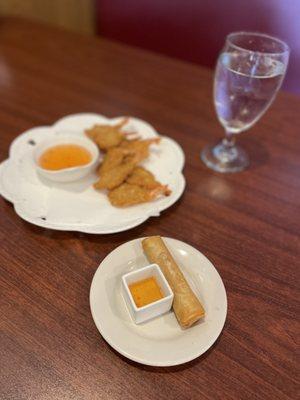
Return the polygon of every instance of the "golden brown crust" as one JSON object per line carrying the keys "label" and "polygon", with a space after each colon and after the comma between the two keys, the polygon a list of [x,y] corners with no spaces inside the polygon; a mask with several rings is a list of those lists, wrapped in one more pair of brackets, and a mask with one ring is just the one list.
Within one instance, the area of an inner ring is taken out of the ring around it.
{"label": "golden brown crust", "polygon": [[153,174],[149,171],[142,167],[137,166],[134,169],[127,179],[126,182],[130,184],[137,185],[149,189],[153,189],[158,187],[162,185],[161,184],[155,180],[155,178]]}
{"label": "golden brown crust", "polygon": [[112,169],[100,174],[100,180],[95,183],[94,184],[94,188],[98,190],[101,189],[108,189],[110,190],[115,188],[121,185],[126,179],[135,167],[135,162],[131,160],[128,162],[123,163]]}
{"label": "golden brown crust", "polygon": [[159,144],[160,138],[154,138],[141,140],[135,132],[125,132],[121,129],[128,123],[128,118],[123,118],[120,122],[114,125],[97,125],[85,131],[86,135],[94,141],[101,150],[105,151],[104,158],[97,171],[100,179],[92,185],[97,190],[101,190],[105,189],[109,191],[108,197],[112,205],[119,207],[125,207],[151,201],[162,195],[168,196],[172,193],[168,187],[157,182],[151,172],[137,165],[149,156],[149,149],[152,144]]}
{"label": "golden brown crust", "polygon": [[120,147],[126,148],[127,149],[133,152],[136,156],[138,160],[138,162],[140,162],[149,157],[150,152],[149,152],[151,144],[157,144],[160,142],[160,138],[151,138],[153,139],[137,140],[126,140],[121,143]]}
{"label": "golden brown crust", "polygon": [[112,190],[108,194],[109,199],[111,204],[117,207],[126,207],[147,202],[154,200],[159,196],[164,194],[169,191],[167,186],[161,185],[153,189],[149,189],[145,187],[137,185],[131,184],[126,182]]}
{"label": "golden brown crust", "polygon": [[166,246],[160,236],[154,236],[144,239],[142,242],[143,249],[148,259],[152,263],[157,263],[160,267],[174,293],[173,308],[178,321],[182,328],[187,328],[191,326],[201,318],[205,316],[205,311],[199,300],[190,287],[179,267]]}

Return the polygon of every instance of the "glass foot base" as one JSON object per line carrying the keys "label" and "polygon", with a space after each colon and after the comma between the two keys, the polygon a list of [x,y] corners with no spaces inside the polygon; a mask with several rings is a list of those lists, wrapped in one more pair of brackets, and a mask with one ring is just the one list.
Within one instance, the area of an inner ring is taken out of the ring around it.
{"label": "glass foot base", "polygon": [[236,145],[228,146],[224,140],[222,142],[214,146],[209,145],[205,147],[201,153],[201,158],[204,163],[210,168],[218,172],[226,173],[230,173],[237,172],[244,170],[249,164],[249,159],[247,153],[240,147]]}

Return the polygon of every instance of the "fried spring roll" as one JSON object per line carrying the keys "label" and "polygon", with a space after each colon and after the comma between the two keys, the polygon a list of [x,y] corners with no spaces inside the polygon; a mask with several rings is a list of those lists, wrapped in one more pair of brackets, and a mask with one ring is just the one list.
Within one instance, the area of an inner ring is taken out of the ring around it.
{"label": "fried spring roll", "polygon": [[174,293],[173,308],[178,321],[182,328],[188,328],[205,315],[205,310],[196,296],[190,287],[179,267],[161,238],[158,235],[144,239],[142,242],[143,249],[149,262],[158,264],[167,280]]}

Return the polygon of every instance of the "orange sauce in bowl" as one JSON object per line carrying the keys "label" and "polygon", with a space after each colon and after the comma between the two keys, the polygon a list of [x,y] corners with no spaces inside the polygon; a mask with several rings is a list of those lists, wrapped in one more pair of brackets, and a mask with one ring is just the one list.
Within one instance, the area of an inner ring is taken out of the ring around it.
{"label": "orange sauce in bowl", "polygon": [[142,307],[148,304],[152,303],[161,299],[164,297],[155,277],[149,277],[151,278],[144,279],[136,282],[129,285],[129,289],[131,293],[135,303],[137,307]]}
{"label": "orange sauce in bowl", "polygon": [[47,170],[58,170],[75,167],[83,166],[91,162],[92,156],[90,152],[84,147],[79,145],[73,144],[61,144],[49,148],[44,151],[40,157],[38,161],[39,166]]}

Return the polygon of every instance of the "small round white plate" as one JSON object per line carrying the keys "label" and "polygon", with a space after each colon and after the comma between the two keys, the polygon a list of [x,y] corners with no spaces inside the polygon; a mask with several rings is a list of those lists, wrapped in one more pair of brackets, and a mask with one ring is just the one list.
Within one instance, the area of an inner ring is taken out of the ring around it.
{"label": "small round white plate", "polygon": [[149,264],[143,252],[140,239],[135,239],[116,248],[102,261],[95,274],[90,288],[90,302],[91,312],[95,323],[102,337],[117,351],[124,356],[134,361],[151,366],[170,366],[182,364],[195,359],[209,349],[219,336],[225,323],[227,311],[227,301],[226,292],[221,278],[214,266],[202,253],[193,247],[181,241],[169,238],[163,238],[170,251],[180,266],[186,278],[194,291],[202,302],[206,312],[205,318],[194,326],[186,330],[181,329],[172,310],[164,315],[143,324],[137,325],[132,321],[123,299],[121,287],[121,278],[123,274],[142,267]]}
{"label": "small round white plate", "polygon": [[[13,203],[16,213],[25,220],[36,225],[51,229],[99,234],[115,233],[130,229],[142,223],[152,216],[159,216],[161,212],[175,203],[183,193],[185,186],[185,181],[182,171],[184,164],[184,154],[180,146],[170,138],[161,135],[161,141],[158,146],[152,145],[149,158],[143,162],[143,166],[150,170],[162,184],[167,184],[171,190],[171,196],[161,197],[154,201],[122,209],[114,207],[110,204],[105,191],[95,191],[92,185],[98,178],[96,174],[92,173],[78,181],[65,183],[53,182],[42,177],[37,172],[33,157],[35,148],[46,140],[53,140],[66,135],[77,137],[84,137],[84,130],[91,127],[95,124],[116,124],[122,117],[110,119],[98,114],[84,113],[64,117],[51,126],[33,128],[19,135],[12,143],[9,150],[9,158],[0,164],[0,195]],[[134,131],[143,139],[154,138],[159,136],[155,129],[146,122],[131,116],[124,130]]]}

